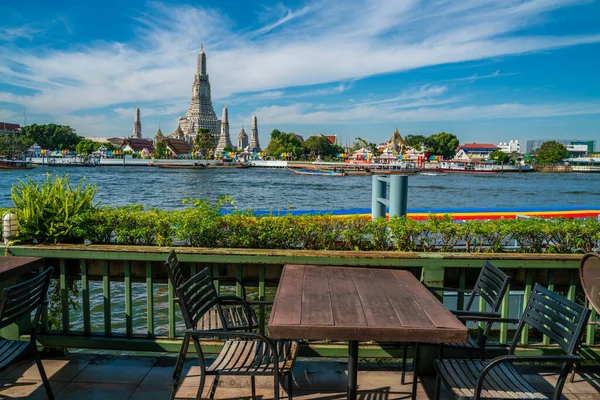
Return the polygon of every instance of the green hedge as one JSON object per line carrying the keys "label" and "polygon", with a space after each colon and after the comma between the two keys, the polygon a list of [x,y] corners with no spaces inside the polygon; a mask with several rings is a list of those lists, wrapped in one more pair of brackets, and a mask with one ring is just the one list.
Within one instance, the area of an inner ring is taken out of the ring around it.
{"label": "green hedge", "polygon": [[[72,236],[79,242],[84,241],[95,244],[145,245],[237,248],[380,251],[511,252],[537,253],[542,252],[567,253],[580,253],[593,250],[600,239],[600,222],[594,219],[541,218],[454,222],[447,216],[440,219],[433,217],[423,221],[401,218],[371,220],[360,216],[336,217],[329,215],[283,216],[256,216],[249,212],[240,212],[222,216],[217,207],[205,203],[178,211],[167,211],[140,206],[116,207],[105,207],[88,212],[79,218]],[[519,248],[514,248],[515,242],[519,242]]]}
{"label": "green hedge", "polygon": [[441,218],[432,217],[424,221],[417,221],[405,218],[371,219],[357,216],[339,217],[328,215],[282,216],[256,216],[250,211],[221,215],[220,208],[232,199],[224,196],[215,205],[201,199],[185,199],[188,209],[168,211],[136,205],[121,207],[99,207],[93,203],[96,186],[83,186],[83,180],[74,189],[69,185],[68,176],[48,178],[38,185],[29,179],[12,186],[12,196],[19,224],[18,240],[23,243],[71,243],[211,247],[238,248],[373,251],[514,252],[537,253],[541,252],[572,253],[588,252],[595,248],[600,240],[600,222],[595,219],[540,218],[455,222],[448,216]]}

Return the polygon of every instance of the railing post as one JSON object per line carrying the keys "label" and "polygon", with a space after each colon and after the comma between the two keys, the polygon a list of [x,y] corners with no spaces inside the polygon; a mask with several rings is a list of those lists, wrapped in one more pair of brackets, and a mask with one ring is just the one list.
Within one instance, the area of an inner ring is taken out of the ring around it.
{"label": "railing post", "polygon": [[387,193],[387,184],[384,179],[374,174],[372,178],[372,220],[381,217],[385,217],[386,213],[386,206],[378,200],[381,198],[385,198]]}
{"label": "railing post", "polygon": [[407,210],[408,188],[408,175],[393,175],[389,177],[390,186],[389,209],[390,213],[390,217],[399,216],[406,216]]}

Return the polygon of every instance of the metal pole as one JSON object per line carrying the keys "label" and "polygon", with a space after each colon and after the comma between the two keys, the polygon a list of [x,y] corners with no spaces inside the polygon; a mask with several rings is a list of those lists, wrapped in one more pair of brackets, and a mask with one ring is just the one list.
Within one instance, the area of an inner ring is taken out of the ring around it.
{"label": "metal pole", "polygon": [[386,182],[381,180],[381,178],[374,174],[372,177],[372,220],[381,217],[385,217],[386,213],[386,209],[385,204],[380,203],[378,199],[381,198],[386,198]]}
{"label": "metal pole", "polygon": [[347,395],[347,400],[356,400],[357,396],[357,378],[358,356],[358,341],[349,341],[348,348],[349,355],[348,356],[348,372]]}
{"label": "metal pole", "polygon": [[397,216],[406,216],[407,210],[408,188],[408,175],[391,175],[390,178],[390,217]]}

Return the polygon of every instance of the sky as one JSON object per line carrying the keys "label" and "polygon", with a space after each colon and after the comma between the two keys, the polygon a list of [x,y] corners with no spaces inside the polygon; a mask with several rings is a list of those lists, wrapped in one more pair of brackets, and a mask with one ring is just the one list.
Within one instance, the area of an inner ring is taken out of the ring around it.
{"label": "sky", "polygon": [[176,130],[178,117],[184,115],[189,105],[199,47],[204,44],[211,84],[213,105],[218,116],[226,103],[229,113],[232,142],[243,126],[249,129],[253,113],[258,117],[260,143],[266,147],[272,129],[301,134],[337,134],[340,144],[351,144],[357,136],[377,144],[386,141],[398,127],[402,135],[415,134],[429,135],[443,131],[456,134],[462,143],[493,143],[539,139],[594,139],[600,142],[600,1],[584,0],[372,0],[258,1],[220,0],[162,2],[130,0],[77,1],[3,0],[0,4],[0,122],[69,124],[83,137],[123,137],[131,135],[135,106],[141,108],[143,137],[153,137],[159,127],[167,134]]}

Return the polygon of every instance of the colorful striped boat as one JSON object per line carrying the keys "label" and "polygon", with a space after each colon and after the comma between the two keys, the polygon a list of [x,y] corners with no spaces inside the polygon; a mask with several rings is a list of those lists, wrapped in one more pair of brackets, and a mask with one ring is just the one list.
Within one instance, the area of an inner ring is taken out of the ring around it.
{"label": "colorful striped boat", "polygon": [[[553,218],[559,217],[570,218],[586,218],[590,217],[597,218],[600,216],[600,206],[564,206],[560,207],[518,207],[480,208],[434,208],[430,209],[414,208],[409,208],[407,215],[410,219],[421,220],[427,219],[431,215],[435,215],[441,217],[448,214],[453,220],[473,220],[506,219],[513,219],[519,217],[530,217]],[[360,215],[366,217],[371,217],[371,208],[356,208],[358,209],[334,210],[280,210],[276,211],[260,210],[255,211],[255,215],[294,215],[292,216],[304,215],[327,214],[340,217]],[[224,209],[223,213],[227,214],[233,211]]]}

